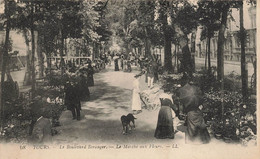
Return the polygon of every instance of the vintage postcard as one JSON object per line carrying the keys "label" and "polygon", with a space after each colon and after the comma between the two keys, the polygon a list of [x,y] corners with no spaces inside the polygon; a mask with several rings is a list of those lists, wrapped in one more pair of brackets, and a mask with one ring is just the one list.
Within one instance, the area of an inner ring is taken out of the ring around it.
{"label": "vintage postcard", "polygon": [[114,158],[148,158],[213,159],[260,159],[259,136],[258,72],[259,56],[259,0],[124,0],[0,0],[0,69],[1,73],[0,96],[0,159],[40,159],[53,158],[57,159]]}

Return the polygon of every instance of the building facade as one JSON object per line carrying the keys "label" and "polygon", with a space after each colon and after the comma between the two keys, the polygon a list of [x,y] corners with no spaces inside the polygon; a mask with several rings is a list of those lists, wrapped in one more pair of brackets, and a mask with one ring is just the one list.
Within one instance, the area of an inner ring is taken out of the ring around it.
{"label": "building facade", "polygon": [[[241,52],[240,37],[239,30],[240,30],[239,26],[240,21],[239,16],[239,10],[235,9],[231,9],[231,14],[228,18],[227,22],[227,26],[225,34],[224,57],[225,60],[236,61],[240,61],[241,56]],[[246,46],[245,48],[246,54],[246,60],[247,62],[251,62],[255,60],[256,54],[256,7],[251,5],[245,4],[244,5],[244,26],[246,33],[246,38],[245,42]],[[196,37],[196,48],[195,53],[196,57],[200,57],[202,58],[206,56],[207,50],[207,39],[200,41],[200,38]],[[217,55],[217,51],[218,31],[217,33],[216,31],[214,36],[211,40],[211,47],[210,54],[212,59],[216,59]],[[201,28],[198,28],[197,33],[197,37],[200,31],[201,33]]]}

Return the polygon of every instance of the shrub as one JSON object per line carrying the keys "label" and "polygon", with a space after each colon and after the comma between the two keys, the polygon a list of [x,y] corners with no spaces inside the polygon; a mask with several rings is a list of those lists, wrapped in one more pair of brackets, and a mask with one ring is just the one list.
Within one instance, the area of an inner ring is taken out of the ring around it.
{"label": "shrub", "polygon": [[[221,96],[221,92],[212,90],[205,93],[204,100],[203,104],[205,108],[204,112],[205,120],[209,123],[213,130],[214,134],[220,134],[224,137],[230,138],[236,141],[240,139],[244,139],[249,136],[243,134],[249,134],[244,131],[254,132],[252,134],[256,135],[256,119],[255,121],[256,104],[254,100],[246,104],[242,103],[242,97],[241,93],[237,92],[225,91]],[[223,114],[223,118],[222,115],[222,101],[223,103]]]}

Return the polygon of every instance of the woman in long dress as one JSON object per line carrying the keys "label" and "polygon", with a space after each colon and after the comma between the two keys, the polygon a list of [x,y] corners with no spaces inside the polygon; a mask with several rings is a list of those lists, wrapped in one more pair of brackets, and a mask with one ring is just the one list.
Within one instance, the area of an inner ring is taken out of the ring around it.
{"label": "woman in long dress", "polygon": [[117,53],[116,56],[113,57],[115,68],[114,69],[115,71],[119,71],[119,57]]}
{"label": "woman in long dress", "polygon": [[200,89],[193,85],[187,84],[181,88],[180,91],[180,100],[184,107],[184,113],[187,113],[186,121],[187,125],[187,130],[185,135],[186,143],[204,144],[210,142],[210,136],[206,127],[205,121],[203,117],[203,115],[201,111],[202,103],[202,93]]}
{"label": "woman in long dress", "polygon": [[135,78],[135,79],[133,83],[133,88],[132,103],[132,109],[134,113],[140,113],[142,109],[141,106],[142,105],[141,102],[140,96],[139,92],[140,94],[140,89],[139,85],[140,75],[136,75]]}
{"label": "woman in long dress", "polygon": [[94,80],[93,73],[94,75],[94,70],[91,64],[91,63],[88,64],[87,75],[87,86],[89,87],[94,86]]}
{"label": "woman in long dress", "polygon": [[191,109],[188,111],[186,120],[187,122],[187,131],[185,137],[186,135],[186,143],[190,143],[191,142],[199,144],[205,144],[210,142],[210,136],[206,127],[206,124],[204,120],[203,115],[201,111],[198,107],[193,107],[193,109]]}
{"label": "woman in long dress", "polygon": [[85,75],[81,73],[79,76],[79,87],[80,85],[79,90],[80,94],[80,98],[82,101],[89,100],[90,98],[90,92],[87,84],[87,80],[85,76],[83,76]]}
{"label": "woman in long dress", "polygon": [[164,139],[168,138],[170,139],[174,139],[174,134],[173,117],[173,110],[178,116],[177,107],[177,106],[173,104],[173,103],[172,99],[166,98],[160,98],[161,103],[161,107],[158,116],[157,126],[155,132],[154,137],[158,139]]}

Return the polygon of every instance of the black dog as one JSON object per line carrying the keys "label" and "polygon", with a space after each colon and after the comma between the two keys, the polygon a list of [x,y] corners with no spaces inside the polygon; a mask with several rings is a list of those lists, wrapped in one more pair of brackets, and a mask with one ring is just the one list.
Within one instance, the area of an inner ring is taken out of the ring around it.
{"label": "black dog", "polygon": [[[134,115],[129,113],[127,116],[123,115],[121,116],[121,120],[123,128],[123,134],[127,134],[129,130],[129,126],[131,129],[131,130],[133,129],[131,128],[135,128],[135,124],[134,119],[137,119],[133,116]],[[132,121],[133,127],[131,126],[130,122],[131,123]]]}
{"label": "black dog", "polygon": [[135,121],[133,120],[138,119],[134,117],[133,114],[129,113],[127,116],[130,122],[129,122],[130,127],[132,128],[132,126],[130,124],[131,121],[133,125],[133,128],[135,128]]}

